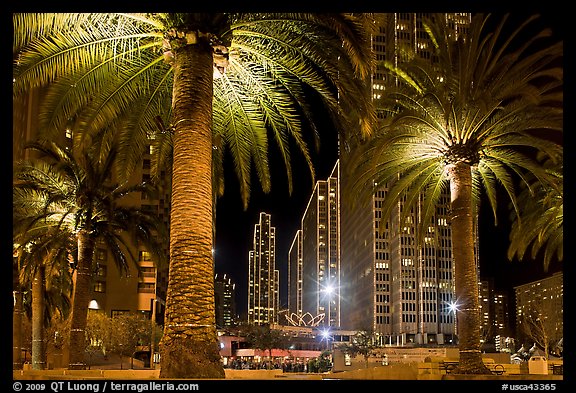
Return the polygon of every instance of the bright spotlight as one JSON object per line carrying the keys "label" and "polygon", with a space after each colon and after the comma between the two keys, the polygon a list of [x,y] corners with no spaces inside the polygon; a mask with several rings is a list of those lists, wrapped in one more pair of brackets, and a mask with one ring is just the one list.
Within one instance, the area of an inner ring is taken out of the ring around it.
{"label": "bright spotlight", "polygon": [[458,306],[457,302],[451,301],[448,306],[450,311],[456,313],[458,310],[459,312],[459,304]]}

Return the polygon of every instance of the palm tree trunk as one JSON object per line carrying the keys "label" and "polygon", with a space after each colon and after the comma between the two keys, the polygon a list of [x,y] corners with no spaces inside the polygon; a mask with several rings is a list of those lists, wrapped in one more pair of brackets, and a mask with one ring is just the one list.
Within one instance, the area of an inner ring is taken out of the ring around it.
{"label": "palm tree trunk", "polygon": [[13,268],[13,295],[14,299],[13,316],[13,370],[17,370],[22,369],[23,365],[22,354],[22,327],[23,305],[23,293],[20,285],[18,265],[15,261]]}
{"label": "palm tree trunk", "polygon": [[37,370],[41,370],[45,369],[44,320],[44,290],[45,282],[44,266],[37,266],[32,283],[32,369]]}
{"label": "palm tree trunk", "polygon": [[85,355],[86,343],[85,333],[89,301],[90,301],[93,253],[95,245],[93,240],[90,235],[88,230],[81,230],[78,234],[78,249],[79,255],[77,268],[74,274],[74,286],[72,298],[72,305],[70,334],[69,351],[69,369],[86,369]]}
{"label": "palm tree trunk", "polygon": [[457,317],[459,348],[459,364],[456,372],[466,374],[490,374],[489,369],[484,365],[480,348],[481,342],[481,334],[480,329],[481,323],[479,298],[478,273],[474,255],[474,231],[472,209],[472,180],[470,164],[458,163],[449,167],[450,179],[452,216],[451,220],[452,234],[452,250],[455,267],[455,287],[457,307]]}
{"label": "palm tree trunk", "polygon": [[213,67],[212,48],[201,40],[198,44],[182,46],[175,54],[173,100],[174,129],[173,144],[173,170],[170,230],[170,259],[164,332],[160,345],[161,353],[161,378],[225,378],[220,358],[215,325],[213,246],[212,173],[211,169],[212,153],[212,127]]}

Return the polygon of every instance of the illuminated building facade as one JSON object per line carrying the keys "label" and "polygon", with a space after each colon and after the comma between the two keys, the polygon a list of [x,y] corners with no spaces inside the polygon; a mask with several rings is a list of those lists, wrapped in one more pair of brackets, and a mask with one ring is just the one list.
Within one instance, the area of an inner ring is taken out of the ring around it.
{"label": "illuminated building facade", "polygon": [[[416,243],[420,210],[419,205],[410,212],[407,222],[400,223],[400,216],[405,204],[401,201],[388,219],[381,222],[382,214],[381,205],[388,192],[388,185],[381,185],[370,200],[360,203],[354,207],[341,203],[341,313],[347,317],[342,320],[342,328],[354,330],[369,330],[378,334],[383,344],[403,345],[416,344],[453,344],[457,330],[455,315],[449,306],[454,302],[454,269],[451,252],[451,231],[448,214],[450,203],[448,189],[443,196],[430,223],[424,227],[424,244],[419,247]],[[387,80],[381,61],[399,62],[406,48],[422,58],[433,60],[431,44],[423,27],[423,19],[429,14],[415,13],[372,14],[375,28],[372,38],[372,45],[379,64],[372,76],[372,96],[380,119],[384,118],[385,110],[380,103],[385,94],[386,85],[395,82]],[[464,34],[471,18],[471,14],[446,14],[446,20],[453,29],[455,35]],[[341,188],[346,190],[346,183],[352,181],[347,176],[346,152],[353,148],[354,141],[341,141],[340,162],[342,167]]]}
{"label": "illuminated building facade", "polygon": [[[301,271],[302,283],[301,287],[302,313],[309,313],[314,316],[324,315],[324,321],[320,325],[340,327],[340,242],[339,163],[336,163],[328,179],[317,181],[301,221]],[[296,287],[296,297],[300,296]]]}
{"label": "illuminated building facade", "polygon": [[[550,344],[558,343],[563,337],[563,272],[556,272],[549,277],[514,287],[516,306],[516,336],[526,340],[521,342],[529,343],[537,341],[539,346],[543,346],[545,340]],[[531,335],[527,332],[531,330]]]}
{"label": "illuminated building facade", "polygon": [[248,296],[248,323],[260,325],[276,323],[278,318],[279,298],[279,271],[275,269],[275,228],[271,224],[271,215],[263,212],[259,214],[259,223],[254,225],[253,249],[249,251]]}
{"label": "illuminated building facade", "polygon": [[216,325],[217,329],[224,329],[235,326],[237,321],[236,314],[235,291],[235,284],[230,277],[225,274],[216,274],[214,284]]}
{"label": "illuminated building facade", "polygon": [[496,345],[495,337],[508,337],[513,336],[510,324],[509,296],[504,292],[495,290],[494,286],[493,279],[479,281],[479,296],[481,312],[481,319],[482,323],[481,330],[481,337],[487,349],[491,349],[492,345]]}

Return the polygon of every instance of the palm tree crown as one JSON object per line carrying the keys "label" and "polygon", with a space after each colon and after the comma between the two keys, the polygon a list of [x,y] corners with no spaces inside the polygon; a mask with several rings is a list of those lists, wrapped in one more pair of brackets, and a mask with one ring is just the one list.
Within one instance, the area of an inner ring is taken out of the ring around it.
{"label": "palm tree crown", "polygon": [[[395,66],[388,62],[389,71],[399,82],[399,87],[390,86],[387,91],[390,114],[377,135],[366,148],[371,151],[367,156],[364,149],[357,152],[358,157],[364,157],[357,186],[394,183],[393,195],[406,194],[408,201],[416,203],[420,193],[424,192],[427,216],[421,221],[425,225],[449,180],[447,168],[460,162],[470,166],[473,177],[474,196],[478,199],[482,191],[486,192],[496,217],[497,198],[496,191],[500,184],[516,206],[514,178],[528,172],[539,178],[550,177],[535,159],[535,152],[542,151],[557,161],[563,152],[561,146],[554,142],[554,133],[560,135],[563,126],[562,85],[563,80],[561,64],[562,46],[560,42],[529,52],[538,41],[548,37],[550,31],[544,30],[535,35],[523,46],[513,50],[513,38],[536,18],[531,18],[506,39],[500,35],[507,18],[502,19],[494,32],[486,32],[486,25],[491,16],[481,14],[474,17],[468,34],[455,40],[445,23],[429,23],[429,32],[436,46],[437,62],[433,63],[416,57]],[[388,198],[383,207],[383,217],[387,217],[394,204],[393,198]],[[370,185],[364,193],[371,194]]]}
{"label": "palm tree crown", "polygon": [[[370,134],[374,117],[365,81],[372,68],[372,57],[369,39],[362,17],[343,14],[264,13],[248,14],[14,14],[14,91],[17,96],[31,87],[47,86],[41,113],[41,128],[52,134],[70,124],[82,142],[98,141],[106,149],[113,144],[117,145],[122,176],[130,174],[146,148],[151,144],[157,156],[151,167],[171,169],[170,264],[164,331],[161,345],[162,377],[199,377],[220,378],[224,376],[217,345],[213,292],[214,263],[212,254],[214,197],[223,193],[223,160],[227,153],[232,158],[245,208],[249,200],[252,172],[256,173],[262,189],[267,192],[271,186],[268,159],[270,139],[276,144],[286,168],[289,191],[292,187],[291,146],[295,145],[308,163],[314,185],[314,172],[308,149],[309,138],[317,143],[319,132],[312,96],[327,109],[340,133],[350,133],[360,129],[363,135]],[[306,139],[304,124],[312,130]]]}
{"label": "palm tree crown", "polygon": [[[31,255],[25,261],[41,257],[46,261],[60,261],[60,265],[73,261],[76,277],[73,292],[72,327],[70,342],[71,362],[79,367],[83,366],[85,318],[88,308],[90,281],[94,271],[93,256],[97,239],[106,244],[120,272],[128,272],[130,261],[137,262],[137,257],[132,253],[130,245],[135,238],[152,253],[159,264],[167,259],[162,251],[166,244],[164,231],[157,217],[152,213],[130,206],[122,206],[122,199],[133,192],[150,192],[150,187],[146,185],[125,186],[112,182],[111,171],[115,156],[114,150],[110,152],[103,163],[97,162],[89,150],[78,151],[73,147],[69,150],[53,142],[40,141],[30,143],[29,147],[41,153],[40,158],[16,163],[14,179],[13,202],[14,242],[30,248],[30,252],[22,252],[22,256]],[[31,266],[30,262],[23,267]]]}
{"label": "palm tree crown", "polygon": [[313,140],[318,143],[317,117],[309,97],[313,95],[327,107],[340,133],[356,129],[359,119],[363,134],[369,134],[375,117],[362,80],[369,74],[373,62],[363,19],[341,14],[220,14],[216,13],[174,14],[14,14],[14,95],[24,93],[31,87],[48,86],[40,122],[50,136],[70,125],[70,119],[75,117],[74,128],[107,135],[102,142],[109,144],[114,140],[119,149],[120,175],[130,175],[144,150],[151,143],[155,145],[155,168],[169,166],[172,152],[172,136],[175,129],[171,106],[174,83],[174,60],[178,49],[188,45],[204,42],[214,57],[212,136],[216,190],[220,196],[223,191],[223,157],[228,149],[239,179],[244,206],[248,204],[251,186],[251,173],[254,169],[263,190],[268,193],[271,185],[268,164],[269,140],[276,142],[286,168],[290,192],[292,188],[291,141],[295,144],[308,163],[313,176],[314,171],[303,126],[311,127]]}
{"label": "palm tree crown", "polygon": [[551,175],[552,183],[545,183],[534,179],[523,185],[519,194],[520,216],[513,211],[512,218],[512,226],[510,236],[510,244],[508,250],[508,256],[511,261],[516,255],[521,261],[529,250],[530,258],[535,259],[542,254],[545,272],[554,258],[559,261],[563,261],[563,166],[562,161],[554,162],[548,158],[543,164]]}
{"label": "palm tree crown", "polygon": [[435,49],[433,62],[413,57],[395,64],[387,63],[392,83],[387,90],[389,115],[376,135],[353,154],[355,187],[368,197],[379,187],[387,184],[388,190],[382,205],[382,219],[386,221],[399,201],[403,201],[402,218],[410,214],[413,206],[421,204],[418,230],[420,245],[427,231],[443,192],[449,189],[451,194],[452,251],[455,268],[455,285],[456,297],[461,306],[458,318],[461,371],[466,373],[487,372],[481,360],[479,326],[478,283],[474,252],[474,223],[481,192],[485,192],[496,217],[497,191],[501,185],[517,211],[516,183],[526,181],[528,175],[545,182],[552,176],[536,159],[536,153],[541,152],[554,161],[561,160],[562,148],[556,141],[563,130],[562,86],[562,41],[541,45],[550,35],[546,29],[526,38],[521,34],[535,18],[530,18],[510,33],[505,33],[507,16],[497,22],[493,30],[489,30],[490,15],[474,15],[467,34],[457,38],[440,16],[428,21],[427,28]]}

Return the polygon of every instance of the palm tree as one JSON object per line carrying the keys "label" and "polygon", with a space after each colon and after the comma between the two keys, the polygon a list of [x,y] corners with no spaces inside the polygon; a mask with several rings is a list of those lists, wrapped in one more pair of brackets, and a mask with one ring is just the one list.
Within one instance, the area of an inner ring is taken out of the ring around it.
{"label": "palm tree", "polygon": [[512,226],[510,236],[510,244],[508,250],[508,256],[511,261],[516,255],[519,260],[523,259],[527,251],[530,250],[530,257],[534,259],[541,254],[543,259],[544,268],[546,272],[553,258],[563,261],[563,168],[562,161],[553,162],[548,158],[543,164],[550,172],[554,183],[543,183],[537,179],[533,179],[528,183],[524,183],[519,195],[518,200],[521,207],[519,215],[513,212],[512,217]]}
{"label": "palm tree", "polygon": [[491,15],[478,14],[473,16],[468,34],[455,39],[440,15],[427,24],[437,58],[437,63],[415,58],[396,64],[388,64],[391,78],[398,81],[397,87],[391,86],[387,89],[390,113],[377,134],[356,153],[356,187],[369,196],[375,191],[375,184],[389,186],[382,208],[382,219],[387,219],[395,205],[405,200],[402,218],[418,203],[422,204],[420,222],[420,242],[442,194],[449,187],[451,198],[452,251],[455,273],[455,294],[458,305],[459,373],[489,373],[483,364],[480,349],[480,320],[478,298],[478,279],[474,251],[474,220],[482,190],[486,194],[496,217],[497,191],[503,188],[517,210],[515,181],[526,181],[525,173],[530,173],[538,179],[545,179],[550,176],[535,159],[535,152],[541,151],[553,160],[559,160],[563,149],[545,136],[561,134],[562,128],[562,42],[550,42],[546,40],[550,32],[546,29],[530,36],[527,28],[537,17],[531,17],[510,32],[505,32],[507,16],[497,22],[493,31],[487,30]]}
{"label": "palm tree", "polygon": [[13,348],[13,370],[17,370],[22,369],[23,364],[22,353],[22,319],[24,312],[24,289],[19,280],[19,272],[20,270],[17,257],[18,253],[15,246],[14,248],[13,264],[12,268],[13,272],[13,283],[12,287],[13,293],[13,334],[12,338]]}
{"label": "palm tree", "polygon": [[[47,233],[47,225],[39,225],[35,228],[21,233],[17,231],[14,240],[18,257],[18,265],[21,266],[18,283],[25,288],[32,288],[28,293],[31,300],[22,304],[32,305],[29,311],[32,323],[32,369],[44,369],[46,365],[46,352],[44,331],[50,326],[54,312],[59,312],[62,317],[66,318],[70,309],[71,277],[68,261],[68,255],[74,245],[69,243],[71,238],[69,233],[58,232],[53,234]],[[14,218],[15,228],[20,227],[21,221]],[[14,213],[18,213],[15,208]]]}
{"label": "palm tree", "polygon": [[[72,118],[91,135],[101,132],[103,145],[116,141],[125,174],[130,174],[144,147],[151,143],[159,155],[152,168],[163,168],[168,156],[172,169],[169,278],[164,329],[161,347],[163,377],[224,377],[217,345],[213,289],[213,231],[214,197],[224,191],[222,164],[226,155],[232,157],[244,205],[248,204],[253,170],[266,193],[271,187],[268,161],[269,139],[275,141],[286,168],[289,190],[292,191],[291,146],[295,145],[306,161],[314,178],[313,166],[307,146],[310,139],[318,143],[319,132],[316,101],[326,108],[340,133],[361,129],[366,134],[370,132],[374,116],[364,80],[371,71],[372,55],[363,20],[357,16],[340,14],[259,13],[250,14],[196,13],[162,14],[18,14],[14,15],[14,91],[17,96],[32,87],[49,85],[41,116],[43,127],[57,133]],[[313,132],[307,139],[304,124]]]}
{"label": "palm tree", "polygon": [[[58,310],[62,316],[67,316],[69,308],[69,291],[71,287],[71,278],[68,261],[70,254],[74,248],[74,244],[70,241],[72,237],[69,231],[56,230],[58,222],[50,223],[44,220],[37,219],[44,214],[39,210],[40,205],[29,198],[30,194],[21,192],[15,188],[13,195],[13,241],[15,258],[14,262],[16,270],[14,281],[22,293],[19,307],[23,312],[28,311],[32,321],[32,369],[44,369],[45,365],[46,353],[44,331],[50,324],[54,310]],[[21,317],[14,328],[21,331]],[[27,303],[26,298],[32,298]]]}
{"label": "palm tree", "polygon": [[[93,256],[97,240],[103,241],[109,249],[120,272],[127,272],[128,260],[137,261],[128,244],[137,238],[155,257],[160,264],[165,258],[162,252],[163,231],[156,216],[149,212],[132,207],[122,206],[122,199],[134,192],[150,192],[150,186],[145,184],[128,186],[110,181],[111,169],[115,161],[115,151],[111,149],[104,162],[98,162],[89,149],[78,149],[74,143],[70,149],[59,146],[55,142],[41,141],[31,143],[28,147],[40,153],[42,158],[17,163],[13,190],[14,210],[21,213],[15,216],[15,226],[18,230],[18,236],[34,240],[33,231],[39,227],[46,227],[40,239],[46,239],[45,243],[35,243],[34,247],[43,247],[44,255],[61,254],[70,250],[66,241],[53,239],[73,239],[76,249],[72,302],[70,338],[70,369],[84,368],[85,328],[89,302],[91,279],[94,271]],[[29,240],[20,243],[30,244]]]}

